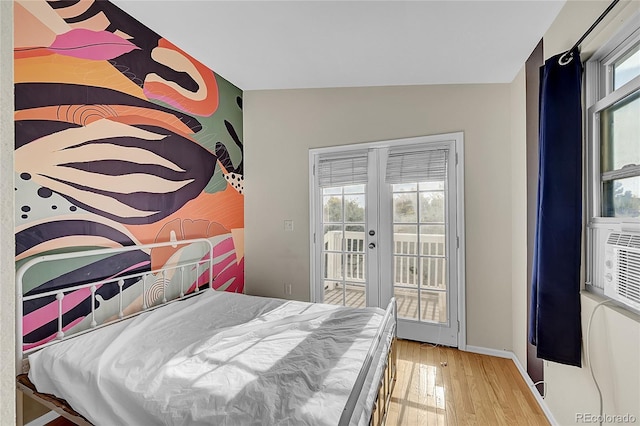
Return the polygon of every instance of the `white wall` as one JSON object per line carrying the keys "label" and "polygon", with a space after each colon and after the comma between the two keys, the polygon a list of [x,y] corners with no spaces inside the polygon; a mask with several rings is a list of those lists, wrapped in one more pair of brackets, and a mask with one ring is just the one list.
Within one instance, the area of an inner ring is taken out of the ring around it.
{"label": "white wall", "polygon": [[[629,414],[635,416],[636,422],[640,422],[640,318],[621,309],[607,306],[600,306],[594,316],[590,335],[586,330],[589,318],[600,298],[584,292],[581,298],[584,348],[590,347],[590,358],[593,364],[594,373],[603,394],[603,413],[611,415],[622,415]],[[560,425],[584,424],[575,417],[579,413],[599,414],[599,399],[595,385],[583,355],[583,368],[571,367],[546,361],[544,371],[547,390],[546,403]]]}
{"label": "white wall", "polygon": [[[511,289],[512,276],[511,261],[512,234],[511,137],[510,116],[511,84],[490,85],[450,85],[267,91],[245,91],[244,97],[245,165],[246,291],[250,294],[284,297],[284,282],[293,284],[292,299],[309,300],[309,243],[308,152],[310,148],[460,131],[465,131],[465,176],[467,299],[467,344],[498,349],[511,349],[512,336]],[[283,226],[284,219],[294,220],[294,232],[285,232]]]}
{"label": "white wall", "polygon": [[[630,414],[636,416],[636,422],[640,422],[640,318],[617,308],[601,306],[595,314],[589,342],[595,375],[603,391],[604,414]],[[583,355],[583,369],[545,362],[544,374],[548,392],[545,400],[556,420],[562,425],[583,424],[575,419],[578,413],[599,414],[599,404],[596,389]],[[610,3],[609,1],[585,1],[569,0],[544,37],[545,58],[569,49],[573,44]],[[626,1],[619,4],[585,41],[581,49],[583,61],[589,56],[635,13],[640,10],[640,1]],[[600,298],[584,292],[581,297],[583,342],[586,342],[588,319]]]}
{"label": "white wall", "polygon": [[15,406],[15,326],[14,241],[14,211],[13,156],[14,149],[13,102],[13,2],[0,1],[0,165],[0,234],[0,392],[0,425],[15,424],[16,411]]}
{"label": "white wall", "polygon": [[527,204],[527,139],[526,88],[525,67],[523,67],[511,84],[511,196],[511,267],[512,279],[511,298],[512,310],[512,350],[522,365],[527,365]]}

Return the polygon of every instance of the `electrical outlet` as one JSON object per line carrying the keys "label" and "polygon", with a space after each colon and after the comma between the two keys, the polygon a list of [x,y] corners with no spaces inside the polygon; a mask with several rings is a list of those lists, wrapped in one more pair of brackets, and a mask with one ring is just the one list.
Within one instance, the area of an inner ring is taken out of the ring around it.
{"label": "electrical outlet", "polygon": [[284,283],[284,294],[287,295],[291,295],[292,293],[292,288],[291,284]]}

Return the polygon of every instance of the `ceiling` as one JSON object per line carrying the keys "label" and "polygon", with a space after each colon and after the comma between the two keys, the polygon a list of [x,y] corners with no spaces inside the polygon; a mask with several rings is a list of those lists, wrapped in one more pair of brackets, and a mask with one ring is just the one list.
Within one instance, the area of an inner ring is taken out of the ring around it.
{"label": "ceiling", "polygon": [[174,1],[111,0],[118,6],[150,28],[178,46],[243,90],[370,86],[482,83],[510,83],[564,5],[564,0],[434,1]]}

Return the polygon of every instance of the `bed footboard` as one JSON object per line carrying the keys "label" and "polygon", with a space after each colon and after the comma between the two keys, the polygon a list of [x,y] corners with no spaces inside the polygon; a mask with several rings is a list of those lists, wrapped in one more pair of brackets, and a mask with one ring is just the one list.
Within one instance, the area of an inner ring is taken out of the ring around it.
{"label": "bed footboard", "polygon": [[397,366],[397,357],[396,338],[395,335],[389,347],[385,364],[385,370],[378,386],[378,391],[376,399],[374,403],[372,414],[369,422],[370,426],[381,426],[385,424],[390,405],[391,396],[396,382]]}
{"label": "bed footboard", "polygon": [[[337,426],[347,426],[351,423],[358,397],[363,390],[366,376],[371,372],[375,371],[374,380],[379,380],[376,387],[376,381],[371,383],[371,389],[377,389],[369,421],[370,426],[379,426],[385,423],[392,390],[395,382],[396,372],[396,363],[395,346],[397,327],[397,309],[396,300],[393,296],[388,304],[376,335],[373,339],[368,352],[340,418]],[[378,371],[378,363],[373,363],[374,358],[383,360],[382,368]],[[379,377],[377,371],[381,372]],[[376,353],[380,354],[378,358]]]}

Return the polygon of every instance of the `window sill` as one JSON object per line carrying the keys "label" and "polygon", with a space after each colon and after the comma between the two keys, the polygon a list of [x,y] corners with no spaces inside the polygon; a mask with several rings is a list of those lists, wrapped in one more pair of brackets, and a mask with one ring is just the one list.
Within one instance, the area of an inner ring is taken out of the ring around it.
{"label": "window sill", "polygon": [[[597,290],[599,289],[591,290],[587,289],[580,291],[582,306],[596,304],[606,301],[610,301],[605,306],[615,312],[631,320],[640,325],[640,313],[637,313],[630,308],[615,301],[593,290]],[[586,298],[591,303],[584,303]]]}

